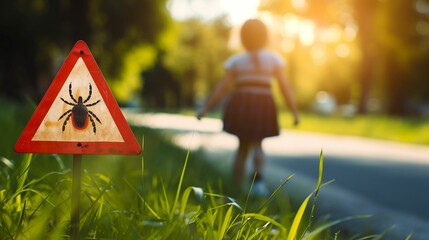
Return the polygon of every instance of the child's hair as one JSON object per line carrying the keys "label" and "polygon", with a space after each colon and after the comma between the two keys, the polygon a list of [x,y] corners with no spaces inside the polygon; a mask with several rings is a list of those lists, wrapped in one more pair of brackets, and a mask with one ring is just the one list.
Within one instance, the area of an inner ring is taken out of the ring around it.
{"label": "child's hair", "polygon": [[257,19],[248,19],[243,25],[241,29],[241,41],[246,50],[250,51],[257,50],[264,47],[267,42],[268,36],[267,30],[265,24],[261,21]]}

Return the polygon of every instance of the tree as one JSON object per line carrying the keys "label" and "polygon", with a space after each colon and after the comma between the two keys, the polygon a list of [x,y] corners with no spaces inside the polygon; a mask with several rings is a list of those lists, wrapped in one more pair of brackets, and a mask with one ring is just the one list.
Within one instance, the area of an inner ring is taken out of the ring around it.
{"label": "tree", "polygon": [[142,72],[142,77],[144,82],[143,85],[142,95],[144,103],[144,108],[153,108],[157,109],[164,108],[180,108],[182,99],[181,98],[181,91],[178,79],[174,75],[171,70],[167,69],[164,63],[164,59],[165,53],[161,52],[158,52],[154,66]]}
{"label": "tree", "polygon": [[375,39],[373,26],[374,20],[374,16],[378,2],[373,0],[358,0],[353,2],[354,16],[359,29],[359,40],[361,51],[361,59],[359,80],[361,92],[359,101],[358,110],[359,114],[366,114],[368,111],[368,102],[370,97],[370,93],[373,82],[374,74],[374,68],[373,70],[376,55],[374,53],[374,46],[373,46]]}
{"label": "tree", "polygon": [[261,5],[261,10],[265,10],[277,14],[283,15],[289,13],[295,14],[305,19],[310,19],[319,28],[328,28],[333,25],[339,25],[344,29],[349,25],[352,20],[349,16],[354,16],[354,21],[358,25],[359,33],[361,55],[359,80],[360,91],[359,110],[361,113],[365,113],[370,91],[372,75],[371,53],[370,44],[372,35],[371,30],[373,6],[377,1],[369,0],[362,0],[353,2],[353,0],[343,1],[345,0],[317,0],[295,1],[264,0]]}
{"label": "tree", "polygon": [[382,87],[386,90],[385,94],[387,101],[387,110],[390,114],[401,115],[406,115],[418,113],[421,104],[429,101],[429,87],[427,83],[427,64],[429,60],[429,1],[425,0],[407,1],[394,1],[388,4],[383,4],[379,11],[379,28],[381,32],[378,39],[379,46],[382,47],[383,61],[382,67],[384,74],[384,79]]}
{"label": "tree", "polygon": [[123,66],[122,58],[137,44],[146,43],[154,44],[169,22],[169,16],[165,6],[167,0],[154,1],[148,0],[132,0],[124,1],[106,0],[102,1],[70,0],[61,1],[53,0],[41,0],[37,1],[0,1],[0,94],[13,99],[21,99],[26,96],[40,98],[59,66],[58,59],[63,59],[76,41],[80,39],[85,40],[88,44],[107,79],[118,76]]}
{"label": "tree", "polygon": [[180,90],[181,102],[184,106],[188,107],[192,106],[206,96],[220,79],[223,74],[223,63],[230,54],[228,43],[230,28],[223,18],[218,19],[207,23],[197,19],[190,19],[183,22],[177,23],[176,28],[177,39],[166,51],[164,62],[165,66],[172,72],[180,84]]}
{"label": "tree", "polygon": [[358,33],[358,44],[360,52],[360,63],[358,69],[359,102],[358,106],[359,112],[363,114],[367,113],[369,100],[374,94],[375,86],[379,98],[385,98],[388,113],[403,114],[407,111],[410,101],[416,101],[428,100],[427,93],[422,88],[427,90],[424,74],[425,64],[428,58],[429,26],[429,0],[401,0],[393,1],[371,0],[307,0],[297,1],[263,0],[260,8],[278,15],[283,15],[291,13],[313,21],[320,28],[334,24],[346,27],[348,22],[352,21],[357,25]]}

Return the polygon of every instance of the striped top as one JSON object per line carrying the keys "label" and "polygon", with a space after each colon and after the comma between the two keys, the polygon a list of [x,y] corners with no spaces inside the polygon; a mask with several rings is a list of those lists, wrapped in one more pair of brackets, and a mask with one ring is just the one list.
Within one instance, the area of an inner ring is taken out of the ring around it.
{"label": "striped top", "polygon": [[[271,82],[276,70],[283,68],[286,64],[284,60],[277,54],[263,49],[256,52],[247,52],[230,57],[225,63],[224,66],[227,71],[231,71],[235,76],[235,80],[236,86],[240,87],[244,87],[250,91],[254,91],[258,89],[263,89],[270,90]],[[255,56],[257,60],[255,62]]]}

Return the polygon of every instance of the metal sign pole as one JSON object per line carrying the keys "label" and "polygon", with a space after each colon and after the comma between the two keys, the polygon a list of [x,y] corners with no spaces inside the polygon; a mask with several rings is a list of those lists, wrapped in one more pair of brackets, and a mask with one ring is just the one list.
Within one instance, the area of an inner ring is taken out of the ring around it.
{"label": "metal sign pole", "polygon": [[79,231],[80,211],[80,203],[81,181],[81,171],[82,173],[81,165],[82,155],[78,154],[74,154],[76,155],[73,155],[73,168],[72,185],[71,208],[71,240],[75,240],[79,239]]}

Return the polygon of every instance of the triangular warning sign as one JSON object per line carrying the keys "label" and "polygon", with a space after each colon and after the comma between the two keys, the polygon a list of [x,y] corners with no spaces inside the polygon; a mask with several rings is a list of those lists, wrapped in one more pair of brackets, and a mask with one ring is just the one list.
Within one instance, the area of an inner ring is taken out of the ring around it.
{"label": "triangular warning sign", "polygon": [[72,49],[35,111],[17,142],[15,146],[15,152],[74,154],[139,154],[141,149],[125,119],[100,70],[88,47],[84,41],[78,41]]}

